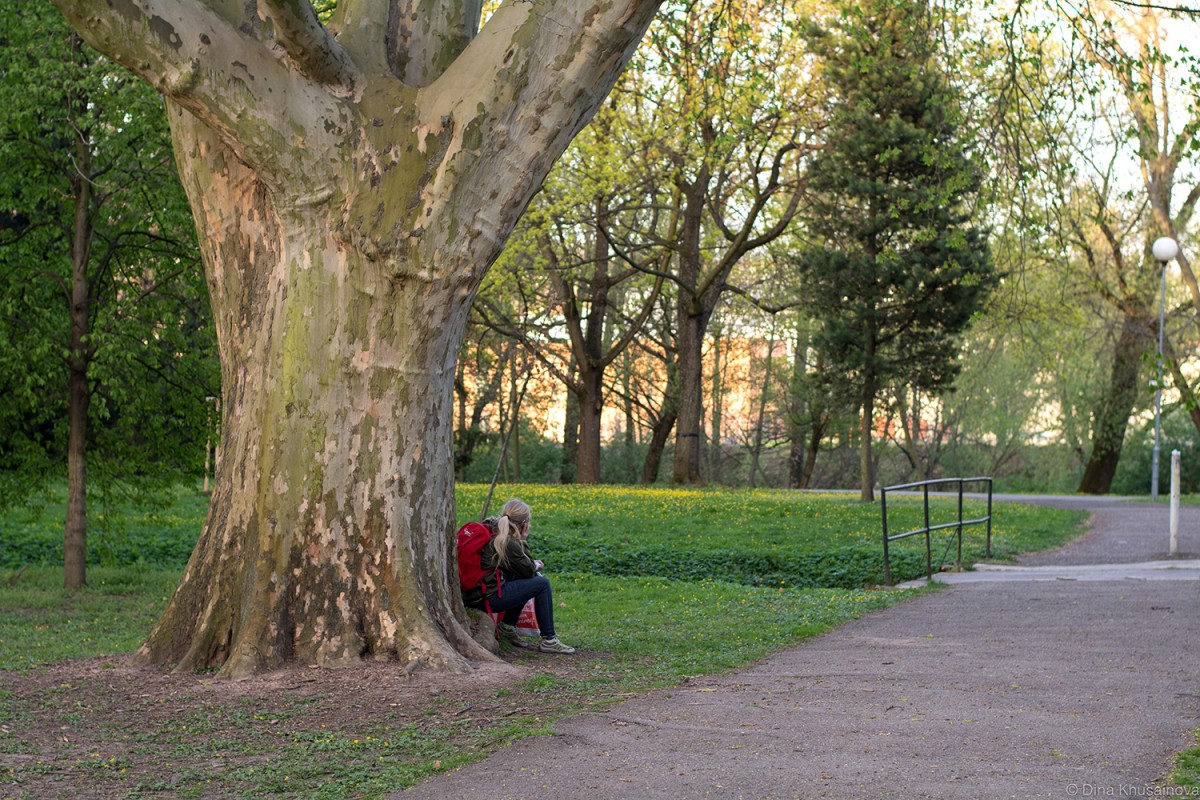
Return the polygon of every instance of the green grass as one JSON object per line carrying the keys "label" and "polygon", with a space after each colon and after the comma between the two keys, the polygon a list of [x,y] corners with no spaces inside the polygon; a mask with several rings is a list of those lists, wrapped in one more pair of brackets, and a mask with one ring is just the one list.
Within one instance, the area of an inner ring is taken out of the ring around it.
{"label": "green grass", "polygon": [[1177,755],[1175,759],[1174,767],[1169,779],[1171,785],[1183,788],[1183,793],[1179,796],[1200,796],[1200,729],[1193,734],[1195,745]]}
{"label": "green grass", "polygon": [[[866,504],[846,494],[816,494],[769,490],[709,489],[667,489],[632,487],[554,487],[529,485],[499,487],[489,513],[497,513],[507,496],[521,496],[533,509],[532,549],[553,569],[621,576],[655,575],[690,581],[712,578],[760,586],[859,588],[884,583],[880,504]],[[998,560],[1012,559],[1016,554],[1057,547],[1079,534],[1087,513],[999,502],[993,507],[992,554]],[[914,578],[925,573],[923,537],[913,537],[892,544],[892,575],[896,582]],[[923,504],[918,497],[889,498],[889,529],[896,533],[924,527]],[[469,486],[458,489],[459,523],[479,517],[487,487]],[[986,527],[978,525],[964,528],[964,560],[971,562],[985,558]],[[957,499],[936,496],[931,499],[931,525],[957,520]],[[946,529],[933,534],[934,564],[954,560],[953,532]],[[962,513],[967,520],[986,517],[986,501],[966,499]]]}
{"label": "green grass", "polygon": [[[762,490],[514,485],[497,487],[490,513],[497,513],[507,497],[522,496],[535,511],[531,546],[554,572],[582,572],[615,576],[659,576],[688,581],[714,579],[761,586],[860,588],[884,582],[879,504],[865,504],[848,495]],[[94,515],[90,522],[88,565],[115,566],[138,563],[153,567],[182,569],[204,522],[207,498],[193,488],[179,488],[160,508],[125,507]],[[1058,546],[1078,533],[1086,513],[1012,504],[997,504],[993,510],[993,556],[999,559]],[[66,498],[60,491],[47,507],[0,515],[0,569],[62,564],[62,521]],[[893,544],[892,573],[897,582],[923,575],[925,559],[921,536]],[[889,502],[889,527],[894,533],[923,526],[921,501],[913,497],[893,497]],[[457,489],[459,523],[478,518],[488,487],[470,484]],[[984,526],[964,529],[964,558],[971,562],[984,557]],[[952,498],[932,498],[931,523],[955,520],[958,506]],[[951,531],[934,533],[935,563],[955,558]],[[967,499],[963,515],[969,519],[986,516],[986,503]]]}
{"label": "green grass", "polygon": [[139,646],[162,611],[179,578],[180,570],[98,567],[89,570],[89,585],[79,590],[64,590],[62,567],[29,567],[22,572],[0,571],[0,670],[21,669],[70,659],[129,652]]}
{"label": "green grass", "polygon": [[[555,578],[556,628],[571,634],[565,637],[587,651],[602,651],[616,658],[639,683],[670,683],[684,676],[715,672],[737,667],[874,610],[893,604],[904,593],[895,591],[815,589],[791,590],[762,588],[712,581],[694,583],[647,577],[619,578],[572,574]],[[722,630],[722,636],[713,636],[713,630]]]}
{"label": "green grass", "polygon": [[[122,566],[137,564],[181,569],[190,555],[203,524],[208,504],[208,497],[194,487],[180,486],[151,506],[140,506],[129,503],[107,508],[89,497],[87,561],[89,566]],[[15,569],[28,565],[61,565],[63,561],[63,531],[66,503],[65,488],[50,491],[46,503],[26,508],[11,509],[0,516],[0,569]]]}
{"label": "green grass", "polygon": [[[775,491],[509,486],[497,489],[493,512],[510,496],[521,496],[534,507],[533,550],[547,561],[555,584],[557,628],[586,655],[568,660],[520,653],[509,656],[532,667],[534,675],[465,710],[445,698],[431,698],[423,719],[366,713],[352,725],[326,729],[319,704],[346,700],[302,701],[285,694],[187,706],[164,719],[97,713],[117,701],[95,692],[90,706],[73,699],[70,685],[31,697],[0,690],[0,751],[12,759],[0,774],[0,796],[79,796],[100,785],[106,796],[377,798],[520,738],[545,732],[557,716],[608,705],[646,688],[676,685],[685,677],[737,668],[872,610],[891,605],[913,592],[872,590],[879,572],[879,507],[848,498]],[[0,669],[31,674],[56,661],[129,653],[141,643],[164,605],[203,522],[203,496],[181,489],[162,510],[127,509],[108,526],[119,533],[93,559],[87,588],[62,590],[61,561],[45,555],[61,537],[60,507],[0,518]],[[1060,544],[1078,533],[1082,514],[1034,507],[996,506],[995,546],[1001,556]],[[65,731],[79,745],[35,743],[15,732],[34,724]],[[460,522],[477,517],[487,487],[469,486],[459,489]],[[896,505],[893,529],[918,524],[919,512],[907,500]],[[904,547],[899,561],[923,566],[923,549]],[[967,533],[968,552],[982,550],[981,528]],[[937,515],[955,511],[951,501],[937,502]]]}

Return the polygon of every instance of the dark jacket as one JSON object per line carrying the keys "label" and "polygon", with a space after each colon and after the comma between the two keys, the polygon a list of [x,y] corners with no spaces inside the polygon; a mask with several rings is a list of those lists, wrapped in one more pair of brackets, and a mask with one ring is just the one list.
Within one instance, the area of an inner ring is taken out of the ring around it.
{"label": "dark jacket", "polygon": [[[480,552],[480,565],[484,573],[483,583],[488,598],[493,598],[503,593],[503,584],[505,580],[529,578],[536,574],[536,565],[527,544],[514,537],[510,537],[507,546],[507,561],[497,574],[498,559],[493,540],[488,542]],[[484,591],[477,587],[463,593],[464,604],[469,607],[482,607],[484,603]],[[496,521],[489,518],[483,522],[494,533],[496,529]]]}

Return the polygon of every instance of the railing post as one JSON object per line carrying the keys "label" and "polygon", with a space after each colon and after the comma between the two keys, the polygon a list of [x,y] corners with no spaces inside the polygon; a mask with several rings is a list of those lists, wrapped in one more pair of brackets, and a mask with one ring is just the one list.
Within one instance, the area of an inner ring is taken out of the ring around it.
{"label": "railing post", "polygon": [[931,536],[929,514],[929,485],[927,483],[922,486],[923,491],[924,509],[924,520],[927,562],[927,579],[932,581]]}
{"label": "railing post", "polygon": [[957,549],[956,562],[955,566],[957,571],[962,571],[962,548],[963,524],[964,479],[958,479],[958,515],[957,538]]}
{"label": "railing post", "polygon": [[887,489],[885,487],[881,489],[881,503],[883,538],[883,546],[885,585],[889,587],[893,585],[890,571],[889,548],[889,538],[887,516]]}
{"label": "railing post", "polygon": [[991,541],[992,523],[993,480],[989,477],[987,479],[987,509],[986,532],[986,549],[985,553],[986,557],[990,559],[992,555]]}

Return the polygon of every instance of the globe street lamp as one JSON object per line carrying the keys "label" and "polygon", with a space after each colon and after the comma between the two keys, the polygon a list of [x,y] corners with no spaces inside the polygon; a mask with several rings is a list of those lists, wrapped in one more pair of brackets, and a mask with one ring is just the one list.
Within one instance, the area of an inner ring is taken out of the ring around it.
{"label": "globe street lamp", "polygon": [[1152,244],[1153,255],[1160,265],[1160,316],[1158,330],[1158,347],[1155,412],[1155,435],[1152,456],[1151,499],[1158,500],[1161,426],[1161,411],[1163,348],[1163,337],[1165,310],[1165,274],[1167,263],[1177,257],[1180,251],[1178,243],[1172,237],[1161,237]]}

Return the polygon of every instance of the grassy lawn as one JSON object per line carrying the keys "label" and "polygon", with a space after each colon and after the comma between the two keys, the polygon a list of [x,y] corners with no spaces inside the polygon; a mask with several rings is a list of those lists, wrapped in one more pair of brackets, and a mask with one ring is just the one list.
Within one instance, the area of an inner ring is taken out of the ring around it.
{"label": "grassy lawn", "polygon": [[[203,522],[204,497],[181,489],[168,507],[149,511],[126,508],[94,535],[88,588],[73,593],[61,589],[61,561],[54,563],[61,510],[53,505],[0,519],[0,798],[148,797],[377,797],[477,757],[518,738],[545,732],[556,717],[603,706],[649,688],[675,685],[689,676],[736,668],[913,593],[878,590],[879,509],[847,497],[761,491],[511,486],[497,489],[493,512],[510,496],[523,496],[535,510],[531,544],[554,579],[558,629],[582,654],[569,658],[508,651],[506,660],[529,668],[524,677],[491,686],[423,689],[386,664],[355,670],[298,671],[237,686],[202,675],[174,676],[130,669],[121,657],[138,647],[163,607]],[[1002,556],[1059,545],[1079,532],[1082,514],[1035,507],[997,506],[993,546]],[[460,522],[478,516],[487,487],[469,486],[459,489]],[[905,501],[892,528],[915,525],[920,512]],[[982,528],[967,530],[967,551],[982,551]],[[944,501],[936,514],[954,513],[954,502]]]}

